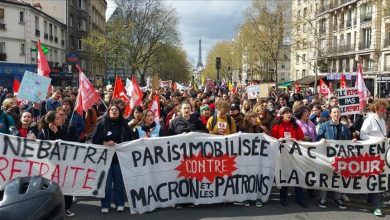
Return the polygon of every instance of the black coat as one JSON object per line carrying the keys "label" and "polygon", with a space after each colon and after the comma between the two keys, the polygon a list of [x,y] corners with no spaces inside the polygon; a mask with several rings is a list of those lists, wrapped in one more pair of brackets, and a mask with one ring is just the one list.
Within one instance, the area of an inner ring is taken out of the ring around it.
{"label": "black coat", "polygon": [[[125,119],[121,118],[116,120],[111,120],[108,116],[104,116],[101,121],[99,121],[94,130],[92,134],[92,143],[95,144],[103,145],[103,142],[109,141],[113,141],[118,144],[124,142],[134,140],[139,138],[138,133],[133,131],[126,122]],[[115,153],[113,158],[112,163],[118,163],[118,159]]]}
{"label": "black coat", "polygon": [[69,137],[69,134],[66,128],[61,126],[56,128],[58,128],[58,130],[55,134],[50,128],[43,128],[39,133],[37,139],[44,140],[58,140],[71,141]]}
{"label": "black coat", "polygon": [[179,116],[172,120],[169,125],[168,132],[169,135],[175,135],[180,134],[186,132],[192,132],[190,131],[199,132],[208,133],[208,129],[205,126],[201,121],[200,119],[192,115],[190,115],[190,119],[188,120],[181,116]]}

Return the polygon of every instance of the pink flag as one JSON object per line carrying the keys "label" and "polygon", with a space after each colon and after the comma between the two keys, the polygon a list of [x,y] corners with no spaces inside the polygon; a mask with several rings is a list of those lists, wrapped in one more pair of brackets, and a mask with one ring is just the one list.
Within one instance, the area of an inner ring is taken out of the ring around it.
{"label": "pink flag", "polygon": [[360,110],[363,110],[365,106],[366,102],[368,99],[368,90],[366,87],[363,76],[362,69],[362,65],[360,64],[359,63],[357,76],[356,83],[358,90],[359,94]]}
{"label": "pink flag", "polygon": [[142,106],[142,102],[143,94],[139,86],[135,77],[133,75],[132,80],[133,90],[132,92],[130,106],[132,110],[133,110],[135,106]]}
{"label": "pink flag", "polygon": [[49,77],[49,75],[51,71],[46,58],[41,47],[41,43],[39,39],[38,42],[38,47],[37,45],[38,53],[37,65],[38,75]]}
{"label": "pink flag", "polygon": [[75,107],[76,111],[82,114],[82,109],[86,112],[100,99],[100,95],[98,94],[93,86],[83,72],[81,68],[77,65],[76,66],[79,72],[79,89],[78,96],[76,99],[76,105]]}
{"label": "pink flag", "polygon": [[156,124],[160,124],[160,99],[159,95],[155,95],[152,102],[151,103],[149,107],[149,110],[153,111],[153,112],[155,116],[155,118],[154,119]]}

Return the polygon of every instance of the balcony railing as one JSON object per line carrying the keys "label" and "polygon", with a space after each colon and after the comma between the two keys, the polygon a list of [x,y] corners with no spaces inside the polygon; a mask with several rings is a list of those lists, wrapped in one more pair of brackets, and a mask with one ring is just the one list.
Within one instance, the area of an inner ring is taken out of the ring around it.
{"label": "balcony railing", "polygon": [[53,35],[50,35],[50,39],[49,37],[50,41],[53,41],[54,37],[53,39]]}
{"label": "balcony railing", "polygon": [[57,43],[58,43],[58,37],[54,37],[54,42]]}
{"label": "balcony railing", "polygon": [[327,4],[329,5],[323,5],[319,7],[316,11],[317,14],[320,14],[325,12],[334,7],[333,6],[332,4]]}
{"label": "balcony railing", "polygon": [[6,53],[0,53],[0,61],[6,61],[7,57]]}
{"label": "balcony railing", "polygon": [[362,67],[363,72],[367,72],[374,71],[374,67]]}
{"label": "balcony railing", "polygon": [[6,24],[2,23],[0,23],[0,30],[6,30]]}
{"label": "balcony railing", "polygon": [[360,23],[363,23],[368,22],[372,20],[372,13],[369,13],[365,14],[361,14],[360,17]]}
{"label": "balcony railing", "polygon": [[44,33],[44,39],[48,39],[48,33]]}
{"label": "balcony railing", "polygon": [[370,48],[370,44],[372,43],[368,42],[360,42],[359,45],[359,50],[369,49]]}
{"label": "balcony railing", "polygon": [[35,32],[35,36],[40,37],[40,30],[36,29]]}
{"label": "balcony railing", "polygon": [[385,66],[384,69],[384,71],[390,72],[390,66]]}
{"label": "balcony railing", "polygon": [[338,48],[338,52],[348,52],[353,50],[354,49],[352,44],[346,44],[348,45],[343,45]]}

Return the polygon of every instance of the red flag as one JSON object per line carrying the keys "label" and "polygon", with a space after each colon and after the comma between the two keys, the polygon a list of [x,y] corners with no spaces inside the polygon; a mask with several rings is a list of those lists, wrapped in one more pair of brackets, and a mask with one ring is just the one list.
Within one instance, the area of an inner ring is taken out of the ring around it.
{"label": "red flag", "polygon": [[77,65],[76,66],[79,71],[79,90],[78,95],[76,99],[76,104],[75,108],[78,113],[83,114],[82,109],[86,112],[100,99],[100,95],[98,94],[93,86],[83,72],[81,68]]}
{"label": "red flag", "polygon": [[340,80],[340,88],[342,88],[342,89],[347,87],[346,84],[346,78],[344,74],[342,72]]}
{"label": "red flag", "polygon": [[298,83],[298,81],[295,81],[295,93],[300,93],[301,89]]}
{"label": "red flag", "polygon": [[149,107],[149,110],[153,111],[153,112],[155,116],[155,122],[156,124],[160,124],[160,99],[159,95],[155,95],[152,102],[151,103]]}
{"label": "red flag", "polygon": [[117,98],[122,99],[126,104],[126,108],[124,113],[124,117],[128,117],[130,115],[131,111],[130,104],[130,100],[128,96],[126,95],[126,91],[124,86],[122,82],[122,79],[118,76],[116,76],[114,88],[112,99]]}
{"label": "red flag", "polygon": [[362,69],[362,65],[360,64],[359,63],[357,76],[356,83],[357,88],[358,86],[359,98],[360,106],[360,110],[363,110],[365,106],[366,102],[366,101],[368,98],[368,93],[369,93],[367,88],[366,87],[363,76]]}
{"label": "red flag", "polygon": [[133,75],[132,80],[132,84],[133,88],[131,96],[131,100],[130,105],[131,111],[133,110],[135,106],[142,106],[142,102],[143,94],[139,86],[135,77]]}
{"label": "red flag", "polygon": [[38,52],[37,65],[38,75],[44,76],[48,78],[51,71],[46,58],[41,47],[41,43],[39,39],[38,42],[38,47],[37,45]]}
{"label": "red flag", "polygon": [[328,95],[330,93],[330,89],[329,88],[326,84],[322,79],[319,80],[320,84],[320,93],[324,95]]}
{"label": "red flag", "polygon": [[330,98],[330,96],[332,93],[332,83],[330,80],[328,88],[328,98]]}
{"label": "red flag", "polygon": [[17,95],[20,87],[20,83],[19,80],[18,80],[15,78],[14,77],[13,84],[13,89],[14,95]]}

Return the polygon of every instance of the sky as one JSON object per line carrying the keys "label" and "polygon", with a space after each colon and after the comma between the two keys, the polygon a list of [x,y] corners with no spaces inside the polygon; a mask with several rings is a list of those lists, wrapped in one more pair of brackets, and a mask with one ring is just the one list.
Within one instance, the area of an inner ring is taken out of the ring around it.
{"label": "sky", "polygon": [[[244,12],[251,4],[251,0],[163,0],[164,3],[175,8],[178,14],[179,22],[178,28],[181,35],[183,47],[186,51],[190,62],[195,66],[198,60],[198,55],[199,39],[202,39],[202,59],[204,66],[208,51],[209,51],[216,42],[221,41],[232,40],[237,32],[238,26],[244,22]],[[108,0],[108,6],[106,14],[107,20],[116,8],[113,0]]]}

